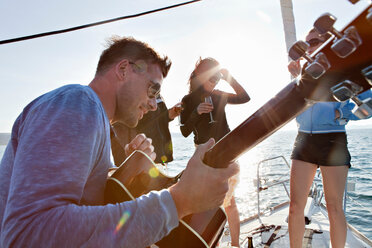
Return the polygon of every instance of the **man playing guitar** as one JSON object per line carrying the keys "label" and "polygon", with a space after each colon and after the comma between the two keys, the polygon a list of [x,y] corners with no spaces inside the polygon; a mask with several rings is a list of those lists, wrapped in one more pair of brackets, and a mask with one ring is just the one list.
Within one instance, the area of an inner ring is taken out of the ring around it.
{"label": "man playing guitar", "polygon": [[[161,84],[169,69],[171,64],[167,57],[161,57],[147,44],[131,38],[114,38],[100,57],[95,76],[88,86],[78,85],[67,85],[40,96],[29,104],[15,121],[10,140],[0,165],[0,231],[1,235],[0,247],[146,247],[156,242],[166,235],[179,224],[179,220],[186,215],[203,211],[220,206],[228,189],[228,179],[239,171],[233,164],[224,169],[216,169],[205,165],[202,160],[206,151],[214,144],[213,139],[200,146],[190,160],[180,180],[169,188],[158,191],[153,191],[134,200],[115,204],[104,204],[104,192],[109,169],[113,166],[110,160],[110,124],[118,122],[134,128],[145,113],[156,109],[156,97],[159,93]],[[134,142],[151,157],[153,152],[145,137],[137,137]]]}

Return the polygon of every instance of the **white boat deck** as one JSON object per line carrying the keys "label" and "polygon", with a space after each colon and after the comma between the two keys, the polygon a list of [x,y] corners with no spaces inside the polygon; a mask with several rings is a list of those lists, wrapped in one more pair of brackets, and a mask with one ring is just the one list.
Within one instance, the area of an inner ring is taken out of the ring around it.
{"label": "white boat deck", "polygon": [[[289,193],[286,184],[290,180],[286,179],[281,179],[278,181],[272,181],[266,185],[261,185],[260,165],[269,161],[281,159],[285,165],[289,168],[289,164],[283,156],[278,156],[263,160],[258,163],[256,184],[257,188],[257,214],[241,221],[240,240],[240,246],[244,248],[248,247],[248,239],[250,238],[253,243],[253,247],[263,247],[267,248],[272,247],[290,247],[289,239],[288,226],[287,220],[289,211],[289,201],[277,205],[268,211],[261,209],[260,198],[260,192],[276,185],[282,185],[284,188],[283,192],[286,192],[289,199]],[[322,189],[317,183],[320,179],[315,178],[307,200],[307,204],[304,211],[305,215],[311,221],[305,227],[305,231],[302,248],[326,248],[331,247],[330,238],[328,214],[326,209],[322,202],[323,196]],[[352,226],[348,224],[347,234],[345,247],[349,248],[372,247],[372,241],[367,238]],[[218,248],[224,248],[231,247],[230,240],[229,229],[226,227],[219,243]]]}
{"label": "white boat deck", "polygon": [[[242,221],[241,226],[240,243],[243,245],[240,247],[247,247],[248,236],[252,236],[254,247],[289,247],[289,239],[287,218],[288,214],[289,203],[288,202],[278,206],[267,215],[260,216],[262,223],[260,221],[257,215]],[[314,206],[311,217],[311,223],[305,226],[305,233],[303,243],[303,247],[326,248],[330,247],[329,224],[326,211],[322,206]],[[351,227],[347,231],[347,239],[345,247],[355,248],[364,247],[372,247],[368,240],[363,241],[363,236]],[[220,241],[219,248],[231,247],[229,244],[230,240],[228,228],[227,228]],[[313,199],[309,197],[306,210],[310,208]],[[272,240],[271,244],[267,244],[270,239]]]}

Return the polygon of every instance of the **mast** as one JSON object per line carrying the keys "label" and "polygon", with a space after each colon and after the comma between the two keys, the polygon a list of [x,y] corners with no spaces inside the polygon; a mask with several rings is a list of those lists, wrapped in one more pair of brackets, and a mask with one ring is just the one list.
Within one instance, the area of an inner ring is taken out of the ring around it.
{"label": "mast", "polygon": [[[294,43],[297,41],[296,36],[295,22],[294,17],[292,0],[280,0],[281,11],[282,15],[283,25],[284,29],[286,46],[287,52],[292,45]],[[290,59],[288,56],[288,61],[290,61]]]}

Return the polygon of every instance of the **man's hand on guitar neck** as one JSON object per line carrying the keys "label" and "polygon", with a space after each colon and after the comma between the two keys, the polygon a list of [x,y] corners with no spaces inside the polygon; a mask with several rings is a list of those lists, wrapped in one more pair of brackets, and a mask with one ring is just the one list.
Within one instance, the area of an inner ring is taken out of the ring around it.
{"label": "man's hand on guitar neck", "polygon": [[152,139],[145,136],[146,135],[142,133],[137,135],[136,136],[130,143],[128,143],[125,147],[125,153],[127,157],[133,152],[136,150],[139,150],[144,152],[145,153],[154,161],[156,157],[156,153],[154,152],[154,148],[152,145]]}
{"label": "man's hand on guitar neck", "polygon": [[196,213],[221,206],[229,187],[228,184],[228,179],[232,176],[239,172],[239,166],[235,163],[231,163],[227,168],[219,169],[213,168],[203,163],[204,154],[214,145],[214,140],[210,139],[207,143],[198,146],[193,156],[189,161],[187,166],[180,179],[177,183],[169,188],[169,190],[177,207],[178,215],[180,219],[189,214]]}

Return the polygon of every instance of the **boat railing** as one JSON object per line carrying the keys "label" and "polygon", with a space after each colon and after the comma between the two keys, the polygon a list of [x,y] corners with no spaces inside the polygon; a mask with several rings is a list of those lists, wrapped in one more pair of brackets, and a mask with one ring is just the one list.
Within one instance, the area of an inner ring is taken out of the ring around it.
{"label": "boat railing", "polygon": [[313,200],[314,205],[319,206],[323,205],[321,204],[324,194],[322,187],[321,180],[321,175],[320,170],[318,170],[315,177],[314,177],[312,185],[310,189],[309,195]]}
{"label": "boat railing", "polygon": [[[355,181],[349,181],[349,178],[347,178],[347,181],[345,189],[344,200],[344,210],[346,213],[346,205],[347,201],[351,202],[354,204],[359,206],[359,209],[362,209],[372,215],[372,212],[370,208],[368,208],[359,202],[350,195],[349,192],[353,192],[355,191],[356,183]],[[363,169],[364,168],[357,167],[353,165],[351,166],[361,171],[367,175],[370,173],[368,171]]]}
{"label": "boat railing", "polygon": [[257,216],[260,223],[262,224],[262,221],[260,217],[262,213],[261,214],[260,199],[260,192],[268,189],[274,186],[278,185],[282,185],[284,188],[289,200],[289,191],[286,184],[288,181],[289,183],[289,179],[280,180],[280,178],[271,182],[268,185],[262,186],[261,182],[260,169],[261,165],[269,161],[281,159],[290,170],[290,165],[284,156],[275,156],[277,157],[273,157],[262,160],[258,163],[257,168],[257,178],[255,183],[257,188]]}
{"label": "boat railing", "polygon": [[[260,222],[261,222],[260,216],[265,212],[261,210],[260,197],[260,192],[268,189],[274,186],[278,185],[282,185],[284,188],[289,200],[290,194],[289,190],[286,184],[290,179],[279,180],[281,179],[274,180],[264,186],[262,185],[262,181],[266,181],[261,178],[260,171],[261,167],[263,164],[273,160],[282,160],[283,164],[287,166],[288,169],[290,169],[290,165],[287,160],[284,156],[281,155],[261,160],[257,163],[257,179],[253,181],[255,181],[255,185],[257,188],[257,215]],[[322,202],[324,197],[323,186],[322,181],[321,172],[319,168],[314,179],[309,193],[309,197],[311,197],[314,205],[322,208],[322,212],[328,219],[328,214],[324,203]],[[367,208],[351,197],[349,193],[355,191],[355,183],[348,180],[345,186],[345,190],[343,200],[343,209],[346,214],[346,206],[349,201],[353,202],[353,204],[357,204],[361,209],[365,209],[366,211],[371,213],[372,211]]]}
{"label": "boat railing", "polygon": [[[261,211],[260,196],[260,192],[270,188],[277,185],[282,185],[284,188],[289,200],[290,196],[290,193],[286,184],[290,179],[285,179],[281,180],[281,177],[266,184],[267,180],[261,177],[260,172],[261,166],[265,163],[270,161],[279,159],[285,162],[279,164],[285,164],[290,170],[290,165],[284,156],[276,156],[269,158],[265,159],[258,162],[257,167],[257,179],[254,180],[254,183],[257,189],[257,214],[243,221],[244,222],[248,221],[254,218],[257,218],[260,224],[263,225],[261,218],[261,216],[265,214],[266,209]],[[328,219],[328,213],[324,202],[324,194],[321,173],[319,169],[314,178],[312,185],[310,189],[309,196],[312,200],[308,213],[304,215],[310,217],[315,213],[319,211],[322,214]],[[355,182],[351,182],[347,181],[345,186],[344,197],[344,211],[346,214],[346,203],[349,201],[353,202],[353,204],[357,204],[360,208],[372,214],[372,211],[361,204],[350,196],[349,192],[353,192],[355,189]],[[347,223],[348,227],[352,232],[355,235],[362,241],[366,244],[372,247],[372,241],[363,234],[358,231],[351,225]],[[268,208],[275,211],[275,210],[287,205],[289,201],[288,201],[277,205],[277,206]],[[262,182],[264,182],[264,186]]]}
{"label": "boat railing", "polygon": [[[310,190],[309,196],[311,196],[314,200],[314,204],[318,206],[325,206],[322,202],[324,194],[323,190],[321,174],[320,170],[318,170],[315,177],[314,178],[312,186]],[[356,183],[352,181],[351,180],[350,182],[348,178],[347,179],[345,186],[343,201],[343,207],[344,213],[346,213],[347,202],[351,202],[356,205],[357,205],[362,209],[370,213],[372,213],[372,211],[363,205],[352,197],[351,197],[349,193],[355,191]]]}
{"label": "boat railing", "polygon": [[[310,191],[311,196],[313,199],[313,204],[319,207],[320,213],[324,215],[328,220],[328,213],[325,205],[322,201],[324,195],[323,188],[321,184],[322,180],[320,170],[319,170],[316,175],[314,179],[312,187]],[[350,201],[354,204],[358,206],[360,210],[362,209],[367,212],[372,213],[372,211],[350,196],[349,192],[353,192],[355,189],[355,182],[347,181],[345,186],[344,197],[343,202],[344,204],[343,209],[346,216],[346,206],[348,201]],[[370,247],[372,247],[372,241],[349,223],[346,223],[348,227],[353,234]]]}

